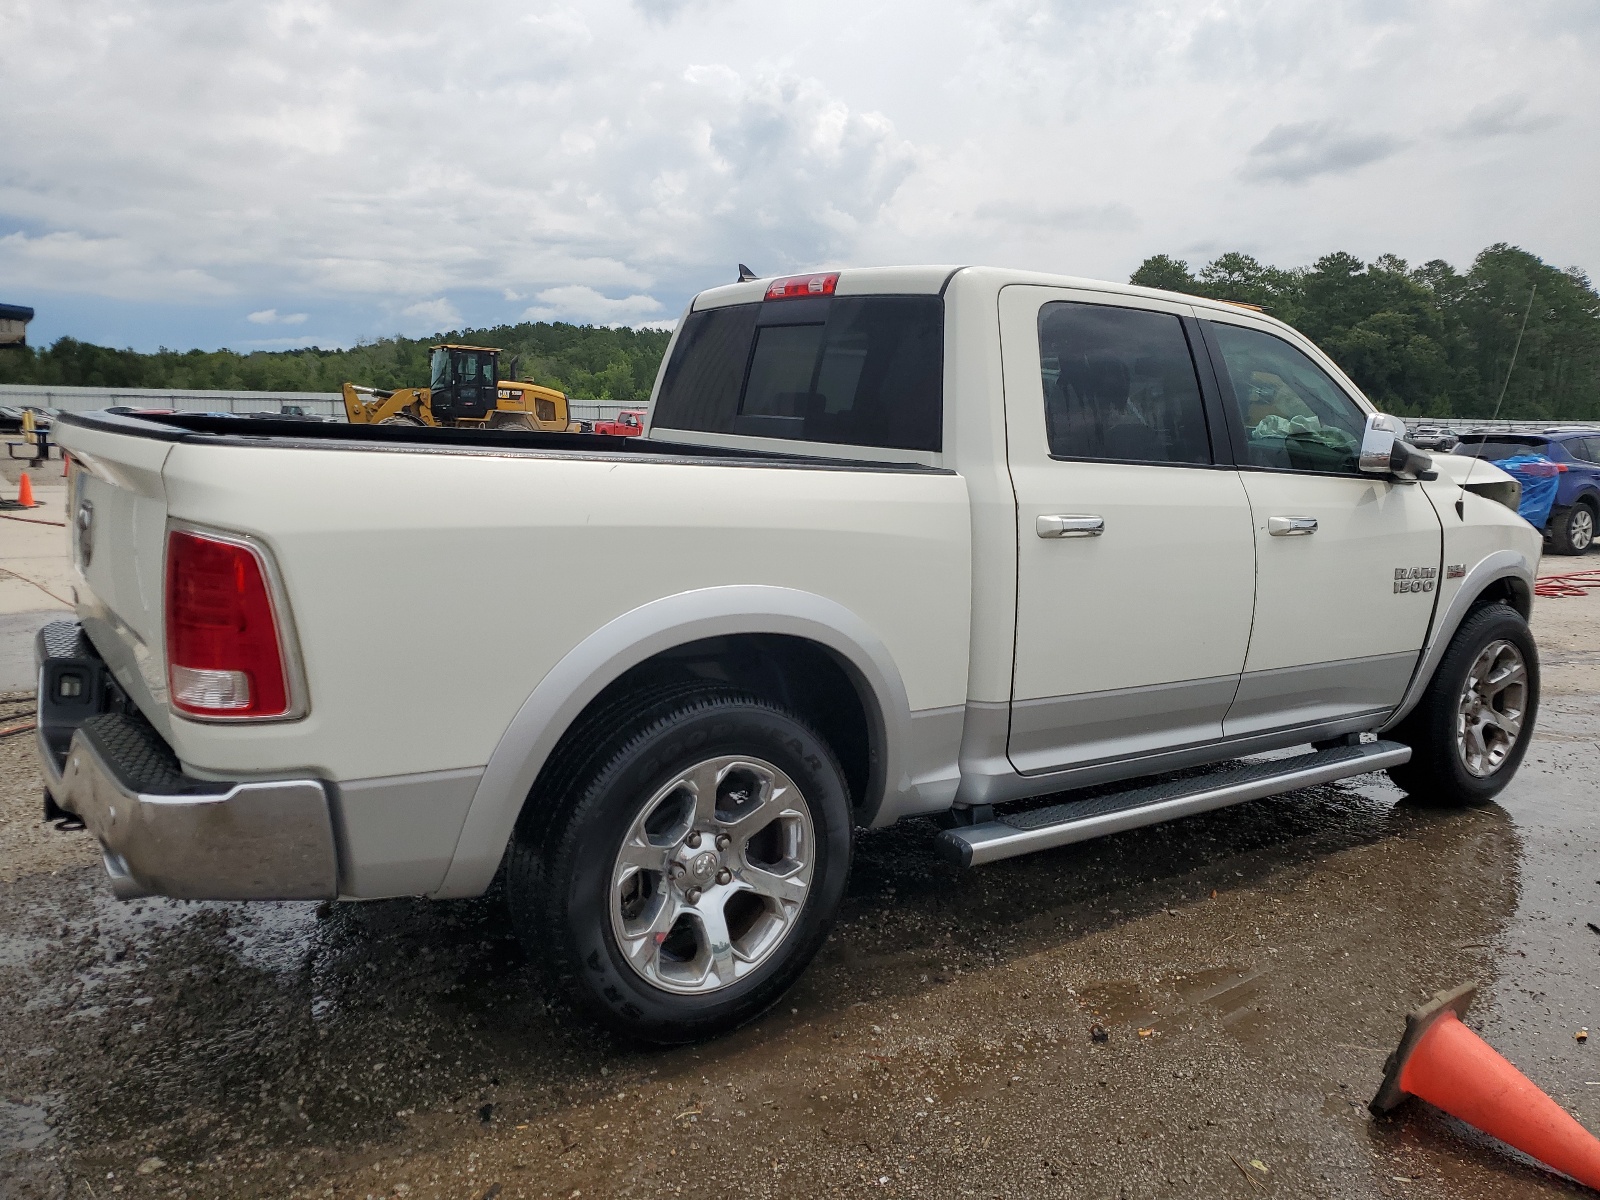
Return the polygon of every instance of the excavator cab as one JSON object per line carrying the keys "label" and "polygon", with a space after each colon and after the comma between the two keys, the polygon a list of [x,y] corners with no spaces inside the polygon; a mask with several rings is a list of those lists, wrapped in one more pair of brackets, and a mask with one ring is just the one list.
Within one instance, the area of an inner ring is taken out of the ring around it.
{"label": "excavator cab", "polygon": [[433,347],[431,351],[429,405],[436,420],[446,424],[461,420],[483,420],[496,409],[498,400],[497,349],[492,348],[447,344]]}

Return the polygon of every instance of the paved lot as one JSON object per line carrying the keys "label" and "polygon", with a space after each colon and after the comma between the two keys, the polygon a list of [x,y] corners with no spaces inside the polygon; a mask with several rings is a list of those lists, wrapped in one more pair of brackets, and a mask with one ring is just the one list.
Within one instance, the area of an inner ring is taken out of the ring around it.
{"label": "paved lot", "polygon": [[[1469,977],[1484,984],[1470,1023],[1593,1129],[1600,1129],[1600,954],[1600,839],[1593,813],[1600,774],[1600,597],[1540,601],[1535,620],[1545,662],[1545,702],[1533,753],[1500,805],[1467,813],[1415,810],[1376,776],[960,874],[931,856],[932,827],[918,823],[864,835],[841,928],[785,1005],[714,1045],[660,1052],[621,1045],[544,1002],[497,902],[238,905],[112,900],[87,837],[48,830],[38,820],[39,781],[24,736],[0,740],[0,1195],[11,1197],[311,1196],[586,1197],[930,1196],[1496,1197],[1579,1193],[1427,1110],[1376,1122],[1363,1109],[1410,1006]],[[1600,564],[1547,561],[1549,571]]]}

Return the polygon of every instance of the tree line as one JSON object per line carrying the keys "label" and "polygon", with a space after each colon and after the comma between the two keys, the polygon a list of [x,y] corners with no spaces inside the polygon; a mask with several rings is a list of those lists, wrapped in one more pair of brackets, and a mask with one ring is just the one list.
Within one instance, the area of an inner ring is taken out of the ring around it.
{"label": "tree line", "polygon": [[[1308,267],[1282,269],[1237,252],[1224,253],[1194,272],[1187,263],[1165,254],[1146,259],[1130,278],[1136,284],[1255,305],[1297,327],[1321,346],[1381,409],[1406,416],[1489,417],[1505,391],[1499,414],[1504,419],[1580,421],[1600,419],[1600,295],[1579,268],[1558,269],[1517,247],[1498,243],[1482,251],[1464,274],[1440,259],[1412,268],[1400,257],[1385,254],[1369,263],[1343,252],[1326,255]],[[1512,369],[1512,356],[1526,314],[1526,329]]]}
{"label": "tree line", "polygon": [[[1581,269],[1557,269],[1522,249],[1499,243],[1482,251],[1464,274],[1440,259],[1411,268],[1404,259],[1384,254],[1368,264],[1346,252],[1327,254],[1308,267],[1276,268],[1242,252],[1227,252],[1198,268],[1165,253],[1147,258],[1130,277],[1135,284],[1256,305],[1304,331],[1328,352],[1380,408],[1406,416],[1488,417],[1506,388],[1501,417],[1557,421],[1600,420],[1600,296]],[[63,338],[47,348],[0,353],[0,382],[89,386],[333,392],[348,381],[386,388],[426,384],[428,346],[442,340],[503,347],[502,374],[526,379],[559,388],[574,397],[638,405],[647,399],[669,338],[666,332],[540,322],[464,330],[422,339],[386,338],[341,350],[134,352]],[[1525,313],[1527,325],[1507,387],[1507,373]]]}
{"label": "tree line", "polygon": [[47,347],[0,353],[0,382],[96,387],[255,390],[274,392],[338,392],[345,381],[387,389],[427,385],[429,348],[443,340],[503,348],[499,369],[503,377],[531,380],[584,399],[633,404],[647,400],[670,334],[662,331],[529,322],[457,331],[428,338],[385,338],[346,349],[307,349],[247,352],[162,349],[151,353],[112,349],[65,337]]}

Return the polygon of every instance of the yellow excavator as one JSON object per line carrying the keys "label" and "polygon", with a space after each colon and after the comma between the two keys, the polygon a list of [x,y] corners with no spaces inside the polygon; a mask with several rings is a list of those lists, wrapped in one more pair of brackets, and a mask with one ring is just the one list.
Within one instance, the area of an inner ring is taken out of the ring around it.
{"label": "yellow excavator", "polygon": [[[499,348],[446,344],[430,347],[430,386],[389,391],[347,383],[343,384],[343,398],[349,423],[524,430],[548,432],[578,432],[581,426],[570,418],[567,396],[558,390],[523,381],[499,379]],[[513,357],[511,375],[516,371]]]}

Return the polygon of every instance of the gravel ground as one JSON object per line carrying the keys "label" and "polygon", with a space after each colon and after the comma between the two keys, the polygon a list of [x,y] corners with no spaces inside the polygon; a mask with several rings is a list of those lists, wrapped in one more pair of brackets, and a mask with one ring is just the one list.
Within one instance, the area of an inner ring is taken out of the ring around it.
{"label": "gravel ground", "polygon": [[380,1197],[1151,1196],[1508,1197],[1581,1193],[1422,1105],[1376,1121],[1364,1109],[1411,1006],[1468,978],[1484,985],[1469,1022],[1591,1128],[1600,1129],[1600,1052],[1574,1032],[1599,1027],[1600,861],[1592,812],[1600,759],[1600,597],[1541,601],[1534,621],[1546,663],[1544,712],[1529,761],[1496,807],[1441,813],[1408,806],[1382,777],[1368,777],[962,873],[933,858],[931,826],[918,822],[862,835],[849,899],[837,933],[785,1003],[752,1026],[710,1045],[661,1052],[622,1044],[545,1001],[493,895],[474,902],[256,905],[112,900],[90,841],[39,822],[39,781],[26,736],[0,739],[0,1195],[10,1198],[232,1196]]}

